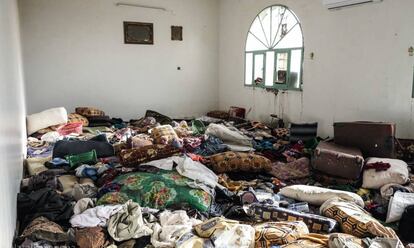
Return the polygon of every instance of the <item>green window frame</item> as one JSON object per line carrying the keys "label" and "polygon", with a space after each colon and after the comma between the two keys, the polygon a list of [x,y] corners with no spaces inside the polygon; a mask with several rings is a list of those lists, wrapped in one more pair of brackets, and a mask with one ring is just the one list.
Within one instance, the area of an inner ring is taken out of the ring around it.
{"label": "green window frame", "polygon": [[[303,34],[300,22],[294,13],[285,6],[281,5],[274,5],[264,9],[257,17],[252,24],[248,34],[248,38],[246,42],[246,47],[244,63],[245,67],[245,81],[244,85],[248,87],[268,88],[272,89],[285,90],[301,91],[303,87],[303,63],[304,59]],[[296,36],[301,37],[299,41],[293,42],[302,46],[289,47],[285,45],[279,48],[278,45],[297,25],[299,29],[295,30]],[[283,23],[284,17],[288,13],[296,19],[296,23],[291,25],[290,29],[277,39],[281,29],[285,28],[289,25]],[[249,35],[254,38],[259,46],[263,46],[266,49],[248,50]],[[270,34],[264,31],[269,28],[269,24],[263,24],[261,15],[266,11],[267,16],[270,12]],[[256,35],[251,31],[255,22],[259,23],[263,32],[264,36]],[[275,10],[279,11],[280,18],[277,24],[277,30],[272,28],[273,23],[272,19]],[[262,66],[256,66],[256,56],[263,55],[263,61]],[[286,56],[285,62],[282,59],[283,55]],[[278,70],[278,66],[282,66],[283,69]],[[276,81],[280,78],[285,79],[282,81]],[[255,77],[260,74],[263,77]],[[274,38],[272,35],[272,30],[274,34]],[[300,31],[300,36],[297,35]]]}

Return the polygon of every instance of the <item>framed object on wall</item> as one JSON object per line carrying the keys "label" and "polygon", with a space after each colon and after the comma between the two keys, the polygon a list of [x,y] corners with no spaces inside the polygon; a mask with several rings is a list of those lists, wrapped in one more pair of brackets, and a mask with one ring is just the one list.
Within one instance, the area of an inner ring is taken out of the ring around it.
{"label": "framed object on wall", "polygon": [[154,40],[153,35],[154,37],[153,28],[153,23],[131,22],[124,22],[124,43],[127,44],[145,44],[152,45],[154,44]]}
{"label": "framed object on wall", "polygon": [[181,40],[183,40],[183,27],[181,26],[171,26],[171,40],[183,41]]}

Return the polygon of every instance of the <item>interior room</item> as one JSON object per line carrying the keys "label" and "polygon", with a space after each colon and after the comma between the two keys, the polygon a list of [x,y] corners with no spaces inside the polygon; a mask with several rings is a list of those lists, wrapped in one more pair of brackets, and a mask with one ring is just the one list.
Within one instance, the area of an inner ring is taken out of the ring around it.
{"label": "interior room", "polygon": [[414,0],[1,0],[0,8],[0,147],[2,200],[0,215],[0,242],[2,247],[45,248],[59,247],[102,248],[134,248],[138,247],[173,248],[272,248],[405,248],[414,247],[414,29]]}

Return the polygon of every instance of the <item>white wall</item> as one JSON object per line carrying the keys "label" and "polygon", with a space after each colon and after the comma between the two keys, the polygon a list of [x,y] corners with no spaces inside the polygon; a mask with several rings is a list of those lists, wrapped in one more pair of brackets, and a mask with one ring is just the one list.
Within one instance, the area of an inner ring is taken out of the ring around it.
{"label": "white wall", "polygon": [[[70,112],[77,106],[85,105],[99,107],[112,116],[127,118],[136,118],[143,115],[146,109],[152,109],[174,117],[197,115],[218,107],[218,11],[219,5],[217,0],[130,0],[126,2],[166,7],[168,12],[132,7],[115,7],[116,0],[19,0],[21,20],[28,112],[31,113],[55,106],[65,106]],[[123,21],[154,22],[154,32],[155,46],[124,44],[123,31]],[[183,25],[184,42],[171,41],[170,25]],[[182,70],[176,70],[180,66]]]}
{"label": "white wall", "polygon": [[1,177],[0,184],[1,195],[0,208],[0,241],[1,247],[12,247],[12,242],[15,229],[16,213],[16,197],[18,192],[22,174],[23,162],[23,152],[25,132],[25,118],[23,87],[22,73],[20,53],[20,44],[17,5],[16,0],[2,0],[0,3],[0,162],[0,173]]}
{"label": "white wall", "polygon": [[[414,16],[411,12],[414,8],[414,0],[386,0],[379,4],[371,4],[334,11],[329,11],[322,6],[322,0],[222,0],[220,5],[219,96],[221,110],[236,105],[253,109],[249,117],[268,120],[270,112],[282,115],[286,120],[299,122],[318,121],[320,125],[319,134],[333,136],[332,122],[339,121],[368,120],[373,121],[392,121],[397,123],[397,136],[414,138],[413,127],[413,102],[411,98],[414,57],[408,57],[408,46],[414,46]],[[283,4],[288,6],[298,15],[303,27],[305,43],[304,78],[304,92],[289,92],[275,96],[260,89],[254,89],[243,86],[244,78],[244,49],[247,32],[252,21],[261,10],[273,4]],[[315,59],[311,61],[309,57],[310,52],[315,52]]]}

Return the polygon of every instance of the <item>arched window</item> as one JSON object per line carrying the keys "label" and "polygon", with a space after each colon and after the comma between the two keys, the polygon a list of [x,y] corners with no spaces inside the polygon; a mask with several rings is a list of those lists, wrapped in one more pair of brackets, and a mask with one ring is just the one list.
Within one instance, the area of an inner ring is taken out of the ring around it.
{"label": "arched window", "polygon": [[245,53],[245,85],[279,89],[284,90],[301,90],[302,86],[303,42],[303,37],[301,25],[298,18],[291,10],[284,6],[276,5],[267,8],[260,12],[253,22],[248,33],[247,37]]}

